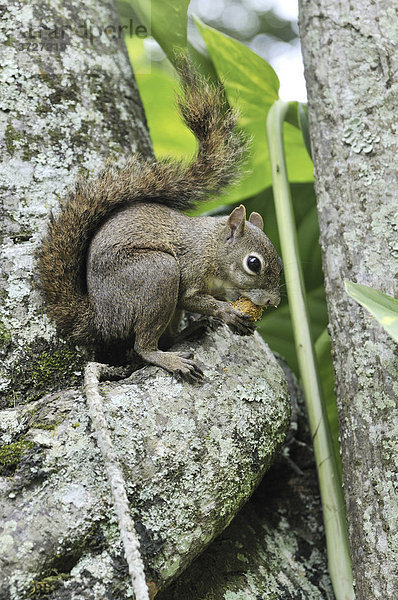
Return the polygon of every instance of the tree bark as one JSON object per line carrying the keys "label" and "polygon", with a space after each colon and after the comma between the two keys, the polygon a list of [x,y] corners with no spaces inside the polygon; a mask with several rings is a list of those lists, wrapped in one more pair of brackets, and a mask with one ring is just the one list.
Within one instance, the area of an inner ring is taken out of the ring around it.
{"label": "tree bark", "polygon": [[334,600],[334,594],[328,573],[322,514],[315,464],[303,395],[295,377],[282,361],[294,406],[291,430],[283,451],[250,500],[221,535],[192,564],[175,582],[157,596],[155,600],[255,600],[286,600],[291,599],[320,600]]}
{"label": "tree bark", "polygon": [[[184,342],[175,350],[193,353],[207,376],[202,386],[180,383],[159,368],[148,366],[136,371],[125,381],[101,383],[100,388],[105,419],[117,458],[125,478],[130,508],[140,540],[146,576],[153,592],[169,583],[221,532],[252,493],[283,443],[290,420],[290,399],[283,370],[258,334],[248,338],[234,335],[225,325],[194,342]],[[58,590],[64,600],[78,597],[93,600],[130,598],[132,592],[103,459],[93,435],[86,401],[80,390],[72,389],[45,396],[38,401],[2,412],[0,431],[0,599],[21,600],[38,594],[45,584]],[[299,566],[291,570],[297,581]]]}
{"label": "tree bark", "polygon": [[1,294],[0,353],[3,365],[0,376],[0,392],[3,398],[3,406],[38,397],[53,387],[76,381],[74,373],[79,370],[79,358],[74,349],[68,349],[56,338],[54,327],[43,314],[40,298],[35,288],[33,253],[47,220],[49,212],[73,185],[78,175],[84,173],[96,174],[108,156],[119,162],[136,150],[147,155],[152,152],[144,114],[123,39],[109,34],[111,24],[117,32],[118,16],[112,2],[98,2],[94,0],[32,0],[27,3],[12,0],[1,3],[1,41],[0,106],[1,124],[0,147],[2,164],[0,174],[2,234],[0,290]]}
{"label": "tree bark", "polygon": [[397,7],[387,0],[349,3],[330,0],[300,0],[300,27],[308,92],[310,132],[315,171],[317,199],[335,373],[342,448],[343,476],[357,599],[398,597],[397,568],[398,531],[396,518],[397,446],[396,433],[398,373],[396,345],[372,317],[346,295],[344,288],[344,279],[372,286],[391,295],[397,294],[397,209],[398,187],[396,159],[398,149],[397,120],[398,57],[397,53],[398,25]]}

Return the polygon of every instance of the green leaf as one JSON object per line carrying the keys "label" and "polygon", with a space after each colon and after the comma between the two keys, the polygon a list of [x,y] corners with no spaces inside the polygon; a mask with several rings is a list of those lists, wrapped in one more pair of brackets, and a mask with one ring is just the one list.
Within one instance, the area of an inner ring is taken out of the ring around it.
{"label": "green leaf", "polygon": [[361,284],[357,284],[349,281],[345,281],[345,287],[348,294],[371,313],[394,340],[398,342],[398,300],[373,288]]}
{"label": "green leaf", "polygon": [[175,96],[178,86],[178,82],[172,74],[153,66],[150,74],[137,74],[136,78],[148,123],[155,154],[158,158],[168,156],[172,156],[183,159],[187,159],[194,154],[196,146],[195,138],[184,124],[178,112],[175,100]]}
{"label": "green leaf", "polygon": [[285,121],[291,124],[296,128],[300,128],[298,114],[298,107],[299,103],[296,101],[290,101],[288,104],[288,110],[286,116]]}
{"label": "green leaf", "polygon": [[[300,258],[303,268],[305,283],[307,291],[323,286],[323,276],[321,262],[321,252],[319,244],[319,229],[314,188],[312,183],[295,183],[290,186],[298,238]],[[279,236],[276,219],[272,188],[268,188],[260,194],[245,202],[248,213],[254,211],[258,212],[262,215],[265,225],[265,231],[280,254]]]}
{"label": "green leaf", "polygon": [[[265,130],[267,113],[273,102],[278,98],[279,80],[274,70],[266,61],[238,41],[204,24],[196,18],[196,23],[202,35],[218,74],[224,83],[230,104],[241,110],[241,118],[239,124],[252,140],[249,157],[245,169],[249,173],[228,194],[227,198],[222,198],[221,202],[237,202],[254,195],[271,185],[271,175]],[[301,134],[297,127],[296,105],[292,102],[290,123],[285,123],[285,133],[287,160],[290,181],[304,182],[313,180],[313,166],[305,150]]]}
{"label": "green leaf", "polygon": [[264,60],[241,43],[195,19],[197,25],[202,35],[218,74],[224,84],[230,104],[240,110],[241,114],[239,125],[253,141],[245,168],[248,173],[229,193],[227,201],[232,203],[256,194],[271,184],[271,174],[269,165],[265,131],[266,114],[274,100],[278,97],[279,81],[272,67]]}
{"label": "green leaf", "polygon": [[[328,322],[328,318],[321,265],[321,252],[319,244],[319,230],[313,184],[291,184],[292,201],[295,217],[299,249],[307,294],[313,339],[317,339],[324,330]],[[290,314],[288,310],[285,282],[282,282],[281,293],[282,300],[280,305],[276,310],[270,309],[264,311],[264,315],[259,325],[259,331],[271,348],[283,355],[292,369],[298,374],[298,368]],[[263,218],[266,232],[280,255],[280,245],[272,189],[269,188],[245,203],[248,214],[253,211],[259,212]]]}
{"label": "green leaf", "polygon": [[174,63],[175,55],[175,51],[179,49],[186,49],[187,45],[187,11],[190,0],[134,0],[133,9],[146,27],[162,48],[171,62]]}
{"label": "green leaf", "polygon": [[319,236],[318,215],[316,207],[313,203],[310,207],[308,200],[305,204],[307,209],[300,220],[296,219],[300,258],[303,269],[307,292],[319,286],[323,287],[324,282],[322,268],[321,250],[319,244]]}
{"label": "green leaf", "polygon": [[285,122],[284,125],[284,141],[287,170],[290,183],[295,182],[311,182],[314,180],[313,173],[314,167],[305,147],[302,136],[301,131],[290,124]]}
{"label": "green leaf", "polygon": [[271,66],[253,51],[236,40],[204,24],[197,17],[195,21],[205,41],[211,57],[220,76],[225,78],[225,85],[229,97],[233,104],[244,108],[244,119],[249,118],[256,114],[258,118],[263,118],[266,107],[271,105],[274,100],[278,98],[279,82],[277,75]]}

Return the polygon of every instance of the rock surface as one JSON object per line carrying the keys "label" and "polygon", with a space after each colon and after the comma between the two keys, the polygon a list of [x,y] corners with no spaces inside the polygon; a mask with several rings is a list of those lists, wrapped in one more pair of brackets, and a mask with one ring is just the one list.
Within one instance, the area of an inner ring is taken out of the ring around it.
{"label": "rock surface", "polygon": [[[199,342],[180,344],[181,351],[192,350],[207,376],[202,386],[179,383],[155,366],[137,370],[128,380],[101,384],[101,390],[112,439],[127,481],[129,499],[141,542],[148,580],[159,589],[179,574],[230,521],[255,488],[283,442],[289,424],[290,400],[283,371],[270,351],[257,334],[251,338],[235,336],[225,327],[205,335]],[[62,591],[62,598],[128,598],[131,593],[117,525],[102,460],[91,431],[85,399],[78,390],[67,390],[21,407],[2,411],[3,477],[1,481],[1,568],[0,598],[22,600],[29,593],[39,596],[47,586]],[[8,449],[15,450],[14,460],[4,461]]]}

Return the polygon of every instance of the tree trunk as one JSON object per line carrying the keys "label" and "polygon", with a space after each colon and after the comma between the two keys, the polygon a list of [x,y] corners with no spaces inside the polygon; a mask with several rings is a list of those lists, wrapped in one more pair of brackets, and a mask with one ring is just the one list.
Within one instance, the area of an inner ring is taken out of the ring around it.
{"label": "tree trunk", "polygon": [[397,571],[398,530],[396,524],[397,501],[393,491],[397,481],[397,454],[394,426],[397,416],[396,402],[398,383],[396,345],[372,317],[346,295],[344,279],[372,286],[388,294],[396,294],[398,245],[397,240],[397,210],[398,184],[396,162],[398,143],[396,128],[397,113],[398,61],[397,47],[398,31],[397,9],[387,0],[369,3],[362,0],[350,3],[321,0],[300,0],[300,24],[309,102],[309,116],[324,267],[332,342],[341,436],[344,485],[357,598],[398,598]]}
{"label": "tree trunk", "polygon": [[65,1],[35,0],[25,3],[10,0],[0,6],[1,26],[1,123],[0,148],[2,163],[0,175],[2,226],[2,245],[0,289],[2,301],[0,327],[0,355],[4,365],[0,377],[0,391],[3,397],[3,406],[38,397],[53,387],[76,380],[74,373],[79,370],[79,360],[74,349],[68,349],[56,339],[54,328],[42,314],[40,298],[35,290],[33,252],[42,234],[50,210],[74,183],[79,173],[97,173],[108,156],[120,162],[135,149],[147,155],[152,152],[144,114],[123,39],[111,36],[109,26],[113,25],[117,32],[118,16],[111,2],[69,0]]}
{"label": "tree trunk", "polygon": [[286,600],[290,599],[315,600],[334,600],[334,594],[328,573],[322,514],[315,464],[303,395],[295,377],[282,361],[294,406],[291,430],[283,451],[250,500],[220,536],[192,564],[175,582],[157,596],[155,600]]}
{"label": "tree trunk", "polygon": [[[175,350],[192,353],[207,375],[202,387],[177,382],[161,369],[151,365],[137,370],[127,380],[101,383],[100,390],[105,418],[118,462],[125,478],[129,505],[139,535],[146,577],[153,591],[161,589],[180,573],[229,522],[250,496],[282,445],[289,425],[290,401],[284,373],[274,356],[257,334],[249,338],[234,335],[225,325],[193,342],[184,342]],[[2,411],[0,435],[0,600],[26,600],[50,582],[64,600],[75,598],[98,600],[109,597],[124,600],[131,597],[131,587],[103,459],[92,434],[86,399],[78,389],[72,389],[48,395],[28,405]],[[300,563],[289,569],[290,578],[301,581]]]}
{"label": "tree trunk", "polygon": [[[97,173],[108,156],[121,163],[130,152],[152,153],[145,119],[123,41],[110,35],[110,25],[118,32],[118,19],[112,3],[93,0],[31,0],[28,4],[12,0],[0,6],[1,14],[1,113],[2,121],[0,183],[2,190],[3,232],[1,292],[0,353],[4,360],[1,374],[0,461],[0,598],[14,598],[126,598],[132,595],[102,459],[90,429],[86,403],[80,392],[82,358],[77,350],[60,341],[44,313],[34,282],[33,252],[43,233],[50,209],[56,206],[81,172]],[[146,367],[127,382],[102,387],[110,390],[107,418],[111,424],[112,438],[127,480],[131,506],[139,531],[149,579],[153,567],[159,588],[169,581],[225,526],[252,491],[283,440],[288,421],[289,405],[284,378],[273,356],[256,335],[248,341],[222,329],[201,342],[196,354],[207,351],[209,380],[199,390],[175,381],[154,367]],[[324,576],[325,558],[311,556],[323,542],[320,535],[313,541],[309,531],[309,557],[293,562],[296,551],[303,546],[301,525],[278,546],[286,525],[282,514],[275,536],[272,521],[269,525],[278,555],[274,579],[283,571],[283,581],[274,585],[281,590],[288,574],[288,589],[301,585],[316,598],[319,584],[312,581],[315,567],[321,590],[331,588]],[[204,472],[213,477],[206,492]],[[163,381],[165,392],[161,394],[154,381]],[[290,550],[288,568],[283,567],[288,546]],[[266,570],[274,573],[272,555]],[[302,576],[303,564],[307,564],[305,581]]]}

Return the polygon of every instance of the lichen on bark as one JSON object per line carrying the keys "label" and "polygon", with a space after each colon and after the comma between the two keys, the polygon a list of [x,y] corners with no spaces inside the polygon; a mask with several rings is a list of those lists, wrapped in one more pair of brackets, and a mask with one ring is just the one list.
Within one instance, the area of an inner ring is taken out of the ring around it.
{"label": "lichen on bark", "polygon": [[36,0],[27,3],[17,0],[3,3],[0,29],[2,69],[0,73],[0,112],[2,119],[0,184],[2,221],[2,268],[0,281],[2,323],[1,350],[3,361],[0,377],[0,391],[5,397],[4,403],[21,400],[13,395],[16,371],[24,371],[27,361],[41,361],[45,341],[52,352],[63,352],[63,345],[58,343],[53,326],[44,314],[34,275],[34,251],[43,233],[47,216],[81,174],[96,175],[108,157],[121,164],[130,152],[138,151],[147,155],[152,152],[144,114],[123,40],[106,34],[105,27],[118,23],[118,16],[112,3],[104,3],[88,0],[84,2],[64,1],[45,2]]}
{"label": "lichen on bark", "polygon": [[[193,353],[207,376],[200,390],[187,383],[178,383],[163,370],[150,366],[136,372],[126,381],[101,384],[103,406],[115,450],[126,480],[129,503],[138,532],[148,580],[161,589],[179,574],[229,522],[251,494],[283,443],[290,420],[290,400],[284,374],[275,358],[257,334],[248,340],[223,327],[194,343],[185,342],[177,350]],[[90,428],[87,404],[79,391],[71,390],[43,397],[30,405],[4,410],[0,427],[0,442],[4,448],[4,476],[0,478],[0,545],[4,552],[0,560],[0,598],[23,600],[35,584],[53,575],[55,570],[69,576],[54,583],[61,584],[67,598],[73,598],[73,590],[80,585],[82,597],[99,600],[119,586],[119,598],[128,598],[131,591],[116,518],[101,456]],[[88,570],[96,586],[92,591],[83,574]],[[248,360],[251,355],[257,355],[257,361]]]}
{"label": "lichen on bark", "polygon": [[369,285],[393,296],[397,294],[397,210],[398,184],[396,157],[398,148],[396,127],[398,82],[398,61],[396,47],[398,32],[397,8],[385,0],[377,2],[336,3],[331,0],[301,0],[300,13],[302,44],[309,99],[309,117],[326,288],[329,312],[341,436],[344,485],[357,598],[389,598],[398,596],[397,570],[398,544],[396,485],[398,475],[396,425],[397,416],[398,372],[396,346],[391,338],[366,312],[347,296],[344,287],[344,279]]}

